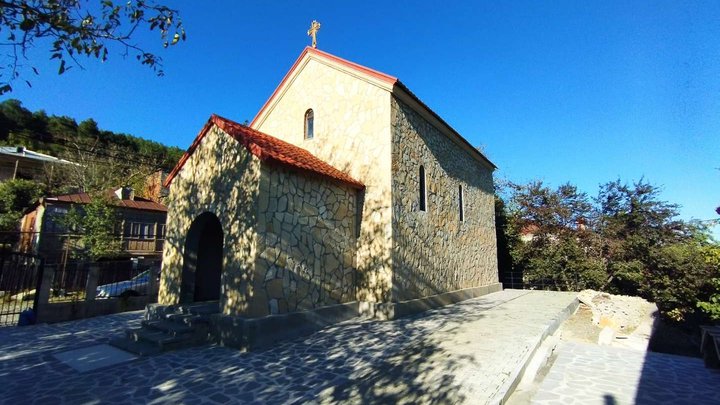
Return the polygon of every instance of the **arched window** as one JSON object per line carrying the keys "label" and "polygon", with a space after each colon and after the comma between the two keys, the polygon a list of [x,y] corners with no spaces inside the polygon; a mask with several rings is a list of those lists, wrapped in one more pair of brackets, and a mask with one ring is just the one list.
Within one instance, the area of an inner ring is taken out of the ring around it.
{"label": "arched window", "polygon": [[420,211],[426,211],[426,201],[427,197],[426,188],[426,179],[425,168],[421,165],[419,169],[419,207]]}
{"label": "arched window", "polygon": [[463,186],[459,184],[459,217],[461,222],[464,221],[464,205]]}
{"label": "arched window", "polygon": [[304,121],[304,139],[313,139],[314,133],[314,114],[312,109],[308,109],[305,114]]}

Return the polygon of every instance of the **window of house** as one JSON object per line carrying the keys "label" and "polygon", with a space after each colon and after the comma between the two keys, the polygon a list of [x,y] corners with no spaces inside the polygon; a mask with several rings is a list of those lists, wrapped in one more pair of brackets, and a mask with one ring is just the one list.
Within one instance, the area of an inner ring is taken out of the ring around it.
{"label": "window of house", "polygon": [[134,238],[136,238],[140,236],[140,231],[141,227],[139,226],[142,224],[138,223],[130,223],[130,236]]}
{"label": "window of house", "polygon": [[149,223],[144,223],[142,224],[141,237],[144,239],[153,239],[154,237],[154,230],[155,224]]}
{"label": "window of house", "polygon": [[427,197],[426,188],[426,178],[425,169],[422,164],[419,169],[419,207],[420,211],[426,211],[426,201]]}
{"label": "window of house", "polygon": [[47,233],[63,233],[68,232],[62,221],[62,218],[54,215],[47,216],[42,230]]}
{"label": "window of house", "polygon": [[164,239],[166,235],[166,225],[164,224],[159,224],[158,227],[158,238],[160,239]]}
{"label": "window of house", "polygon": [[313,139],[314,135],[314,113],[312,109],[308,109],[305,114],[304,123],[304,139]]}
{"label": "window of house", "polygon": [[464,221],[464,203],[463,186],[459,184],[459,217],[461,222]]}

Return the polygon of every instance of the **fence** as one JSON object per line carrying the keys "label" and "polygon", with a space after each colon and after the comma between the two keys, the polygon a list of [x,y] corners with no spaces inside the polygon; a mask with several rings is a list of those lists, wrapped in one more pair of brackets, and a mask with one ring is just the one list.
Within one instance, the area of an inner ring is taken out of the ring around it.
{"label": "fence", "polygon": [[144,308],[149,303],[155,302],[157,298],[161,261],[157,259],[147,259],[137,258],[121,260],[92,262],[72,261],[61,263],[46,263],[41,256],[19,253],[0,248],[0,326],[9,326],[37,322],[57,322]]}
{"label": "fence", "polygon": [[131,260],[88,262],[76,262],[66,265],[46,264],[40,284],[36,309],[37,321],[50,323],[134,310],[144,309],[147,304],[156,302],[159,282],[160,260]]}
{"label": "fence", "polygon": [[568,279],[565,274],[564,277],[554,276],[542,277],[536,274],[532,275],[525,274],[521,271],[505,271],[501,270],[499,274],[501,283],[503,284],[503,288],[537,290],[566,291],[578,291],[586,288],[578,273],[573,273]]}
{"label": "fence", "polygon": [[[83,235],[64,232],[54,232],[52,226],[42,232],[28,231],[22,231],[0,232],[0,248],[28,254],[40,255],[49,263],[67,265],[74,260],[76,255],[82,244],[80,240]],[[164,241],[164,233],[149,235],[136,235],[132,233],[119,233],[113,234],[118,241],[119,255],[132,256],[161,256],[165,240]]]}
{"label": "fence", "polygon": [[159,275],[160,260],[150,260],[131,259],[123,260],[91,262],[75,261],[64,263],[49,264],[47,267],[53,272],[49,302],[67,302],[87,300],[88,283],[94,284],[96,288],[94,293],[96,299],[120,298],[142,296],[155,293],[149,289],[150,283],[150,274]]}
{"label": "fence", "polygon": [[21,312],[36,308],[37,304],[36,288],[42,276],[43,266],[42,257],[9,251],[5,249],[0,249],[0,326],[15,325],[19,323]]}

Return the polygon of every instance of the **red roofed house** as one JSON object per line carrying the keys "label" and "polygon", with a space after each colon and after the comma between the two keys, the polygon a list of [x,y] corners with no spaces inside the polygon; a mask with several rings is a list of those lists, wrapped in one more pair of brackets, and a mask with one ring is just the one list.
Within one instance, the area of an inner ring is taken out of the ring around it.
{"label": "red roofed house", "polygon": [[[27,210],[21,221],[21,250],[42,255],[48,263],[59,263],[67,260],[68,250],[67,240],[75,235],[67,230],[61,219],[73,206],[80,207],[91,202],[91,197],[85,193],[75,193],[42,198]],[[131,188],[120,188],[108,193],[119,217],[117,233],[122,240],[122,247],[124,254],[131,257],[160,258],[163,248],[167,208],[162,204],[136,196]]]}
{"label": "red roofed house", "polygon": [[429,305],[450,302],[499,290],[495,236],[492,173],[496,167],[397,79],[308,46],[248,127],[213,114],[166,181],[170,188],[167,231],[159,303],[165,304],[219,301],[220,318],[244,319],[309,310],[335,305],[390,318]]}

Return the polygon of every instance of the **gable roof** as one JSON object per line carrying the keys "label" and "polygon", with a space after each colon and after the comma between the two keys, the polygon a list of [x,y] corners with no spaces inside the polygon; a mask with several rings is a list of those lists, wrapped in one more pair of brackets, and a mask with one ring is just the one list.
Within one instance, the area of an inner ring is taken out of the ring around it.
{"label": "gable roof", "polygon": [[314,57],[338,64],[389,91],[404,101],[409,101],[408,105],[419,113],[423,113],[432,121],[436,121],[436,126],[443,127],[437,129],[445,129],[445,134],[452,140],[468,151],[470,155],[487,165],[492,169],[497,169],[496,165],[489,160],[483,153],[473,146],[441,117],[431,109],[414,94],[397,78],[344,59],[308,46],[303,50],[298,58],[271,95],[248,126],[253,127],[264,116],[298,71],[306,59]]}
{"label": "gable roof", "polygon": [[266,134],[217,115],[213,114],[207,122],[191,145],[165,180],[165,186],[169,186],[172,180],[178,173],[212,127],[216,126],[240,143],[251,153],[264,162],[273,163],[329,179],[357,189],[365,189],[364,184],[354,179],[345,173],[316,157],[306,150]]}
{"label": "gable roof", "polygon": [[[132,200],[128,199],[119,199],[111,190],[107,193],[111,198],[112,205],[117,207],[141,210],[164,212],[167,212],[167,208],[165,205],[140,197],[134,197]],[[82,192],[78,193],[67,194],[49,197],[45,197],[39,202],[58,202],[74,204],[89,204],[92,200],[91,196],[86,193]]]}

